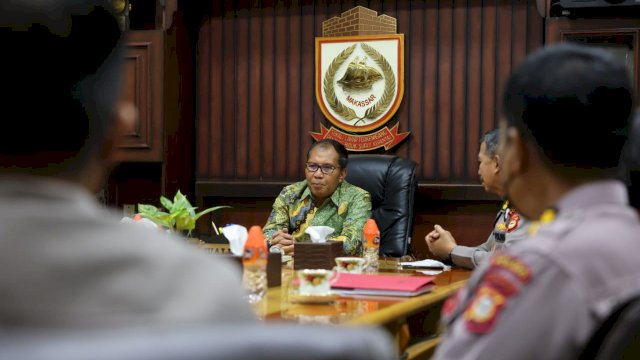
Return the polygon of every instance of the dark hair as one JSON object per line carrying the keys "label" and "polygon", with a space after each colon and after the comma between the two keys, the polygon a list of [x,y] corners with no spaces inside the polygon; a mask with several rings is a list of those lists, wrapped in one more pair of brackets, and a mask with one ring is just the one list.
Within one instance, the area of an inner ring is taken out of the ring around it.
{"label": "dark hair", "polygon": [[338,153],[339,157],[338,164],[343,169],[347,167],[348,159],[348,152],[344,146],[339,142],[335,140],[331,139],[323,139],[313,144],[309,149],[307,153],[307,160],[308,160],[311,152],[314,148],[319,147],[333,147],[336,152]]}
{"label": "dark hair", "polygon": [[626,137],[628,124],[633,105],[630,77],[626,67],[606,51],[584,45],[562,44],[544,48],[532,53],[511,75],[506,85],[503,108],[508,126],[517,128],[526,140],[536,144],[544,160],[555,169],[561,171],[570,170],[569,174],[578,174],[580,169],[597,176],[603,175],[602,169],[616,168]]}
{"label": "dark hair", "polygon": [[3,49],[3,55],[0,59],[0,70],[1,86],[0,106],[6,117],[5,122],[11,121],[15,130],[2,132],[0,139],[0,167],[16,166],[13,161],[20,159],[17,166],[25,168],[45,168],[66,163],[63,167],[80,166],[92,154],[102,149],[106,133],[112,125],[113,111],[121,85],[123,55],[119,52],[121,41],[121,32],[108,0],[69,0],[45,1],[31,0],[3,0],[0,4],[0,43]]}
{"label": "dark hair", "polygon": [[495,156],[497,152],[499,137],[499,129],[494,129],[487,132],[481,137],[480,142],[485,144],[487,156],[488,155],[491,157]]}

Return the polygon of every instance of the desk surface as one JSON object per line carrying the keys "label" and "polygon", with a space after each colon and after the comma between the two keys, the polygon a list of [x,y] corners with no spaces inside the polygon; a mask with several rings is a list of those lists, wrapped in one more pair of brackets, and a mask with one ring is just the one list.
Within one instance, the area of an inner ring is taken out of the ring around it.
{"label": "desk surface", "polygon": [[[436,275],[436,286],[432,292],[412,297],[341,297],[331,303],[325,304],[307,304],[293,303],[289,301],[290,291],[290,284],[293,273],[292,269],[283,268],[282,286],[269,289],[265,300],[256,306],[256,311],[260,317],[267,321],[289,321],[303,323],[343,324],[358,325],[386,325],[392,322],[403,320],[416,313],[440,304],[464,284],[470,275],[470,270],[454,269]],[[423,275],[413,270],[399,270],[385,273],[400,276],[408,276]]]}

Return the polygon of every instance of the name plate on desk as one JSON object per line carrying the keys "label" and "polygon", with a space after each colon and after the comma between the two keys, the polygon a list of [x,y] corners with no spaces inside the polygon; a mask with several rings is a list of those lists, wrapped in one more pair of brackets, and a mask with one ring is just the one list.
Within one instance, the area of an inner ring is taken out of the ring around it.
{"label": "name plate on desk", "polygon": [[337,241],[328,241],[324,243],[300,242],[295,244],[294,249],[295,254],[294,259],[294,270],[307,269],[324,269],[331,270],[335,265],[335,258],[337,257],[344,256],[343,242]]}

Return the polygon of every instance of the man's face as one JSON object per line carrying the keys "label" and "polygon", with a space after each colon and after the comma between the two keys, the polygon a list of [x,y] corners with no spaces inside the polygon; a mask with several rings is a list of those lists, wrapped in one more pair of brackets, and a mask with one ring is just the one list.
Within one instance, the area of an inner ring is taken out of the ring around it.
{"label": "man's face", "polygon": [[487,192],[495,193],[501,196],[500,191],[499,180],[498,176],[499,170],[498,162],[496,156],[490,156],[487,152],[486,143],[482,141],[478,155],[478,174],[483,186]]}
{"label": "man's face", "polygon": [[[309,155],[305,169],[306,178],[308,186],[316,202],[320,204],[325,200],[331,196],[338,186],[343,180],[346,175],[346,169],[340,168],[338,163],[339,159],[339,155],[332,146],[318,146],[313,149]],[[308,166],[318,165],[320,167],[314,172],[310,171]]]}

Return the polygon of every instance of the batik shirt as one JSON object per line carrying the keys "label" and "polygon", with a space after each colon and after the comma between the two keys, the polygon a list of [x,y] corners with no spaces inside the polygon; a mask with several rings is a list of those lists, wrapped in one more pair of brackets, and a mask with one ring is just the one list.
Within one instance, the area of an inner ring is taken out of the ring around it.
{"label": "batik shirt", "polygon": [[344,252],[350,255],[359,256],[362,252],[361,238],[364,225],[366,221],[371,215],[371,206],[370,195],[367,191],[343,181],[337,188],[330,198],[326,199],[320,207],[315,206],[306,181],[302,181],[285,187],[276,199],[273,205],[273,209],[266,224],[263,229],[266,239],[270,238],[274,233],[285,228],[292,234],[296,242],[310,241],[310,236],[304,232],[310,226],[328,226],[334,229],[333,233],[328,236],[328,240],[344,241]]}

